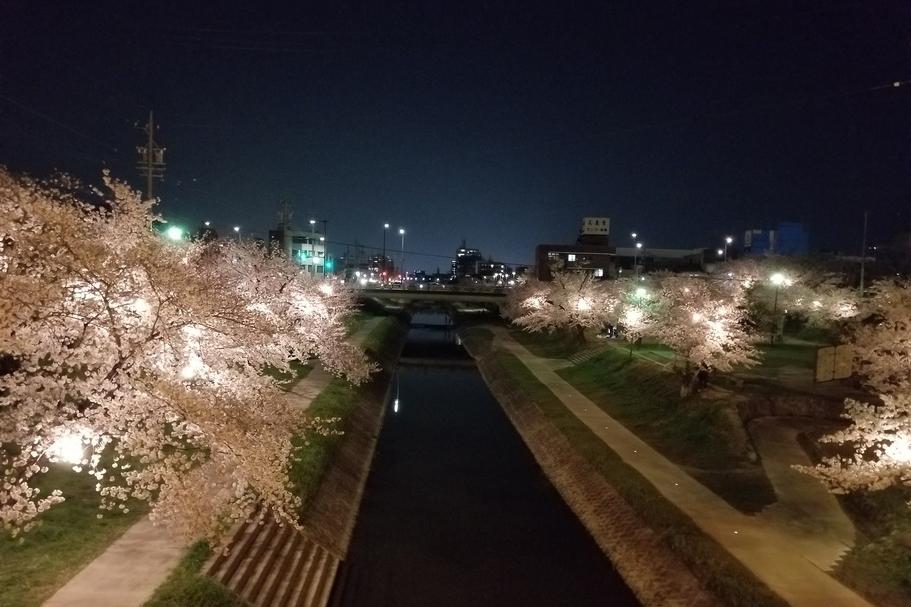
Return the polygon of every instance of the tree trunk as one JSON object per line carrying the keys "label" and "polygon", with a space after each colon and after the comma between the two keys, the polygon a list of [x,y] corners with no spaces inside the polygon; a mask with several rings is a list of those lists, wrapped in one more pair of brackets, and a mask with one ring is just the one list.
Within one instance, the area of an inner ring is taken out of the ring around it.
{"label": "tree trunk", "polygon": [[576,338],[578,342],[583,343],[587,342],[585,335],[585,327],[580,326],[576,328]]}

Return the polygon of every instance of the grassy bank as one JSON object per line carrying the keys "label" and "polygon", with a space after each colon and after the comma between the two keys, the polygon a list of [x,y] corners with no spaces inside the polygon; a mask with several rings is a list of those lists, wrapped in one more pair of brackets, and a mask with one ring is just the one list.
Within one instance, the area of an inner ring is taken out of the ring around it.
{"label": "grassy bank", "polygon": [[679,394],[679,378],[662,367],[627,357],[627,353],[614,349],[609,349],[585,363],[560,370],[558,374],[606,412],[674,462],[688,469],[691,474],[734,506],[745,512],[756,512],[775,501],[774,492],[761,467],[748,459],[746,448],[746,435],[739,420],[726,402],[697,396],[681,400]]}
{"label": "grassy bank", "polygon": [[[223,586],[201,573],[201,568],[212,552],[206,543],[200,543],[193,546],[179,566],[157,590],[153,599],[146,603],[146,607],[200,606],[205,607],[237,607],[246,604]],[[343,438],[343,434],[322,435],[295,436],[293,440],[296,450],[289,474],[295,493],[302,498],[302,513],[307,509],[332,461],[333,456]],[[374,382],[386,382],[388,377],[382,372],[365,385],[353,386],[344,380],[336,378],[314,399],[307,411],[309,416],[323,418],[339,418],[340,429],[344,430],[346,418],[363,402],[370,389],[376,389]],[[369,357],[383,366],[388,365],[396,354],[402,327],[395,317],[384,317],[373,329],[364,344]]]}
{"label": "grassy bank", "polygon": [[545,358],[566,358],[585,348],[594,346],[594,344],[581,341],[574,335],[559,333],[531,333],[514,328],[510,328],[510,333],[512,337],[536,355]]}
{"label": "grassy bank", "polygon": [[201,575],[202,568],[213,553],[207,542],[201,541],[193,545],[164,583],[157,588],[152,598],[145,603],[145,607],[244,607],[248,603],[211,578]]}
{"label": "grassy bank", "polygon": [[700,531],[696,525],[674,505],[659,494],[647,480],[627,464],[573,415],[551,391],[537,380],[518,358],[509,353],[500,351],[496,355],[497,362],[567,438],[580,454],[589,461],[693,572],[705,586],[725,604],[739,607],[782,606],[786,604],[713,540]]}
{"label": "grassy bank", "polygon": [[96,480],[84,472],[77,474],[65,466],[55,464],[39,482],[43,494],[55,489],[62,489],[67,501],[52,508],[41,516],[42,524],[20,539],[14,539],[4,536],[0,542],[0,605],[26,607],[39,605],[116,539],[144,514],[145,510],[142,504],[132,504],[128,514],[105,512],[103,518],[98,518],[99,497],[95,489]]}

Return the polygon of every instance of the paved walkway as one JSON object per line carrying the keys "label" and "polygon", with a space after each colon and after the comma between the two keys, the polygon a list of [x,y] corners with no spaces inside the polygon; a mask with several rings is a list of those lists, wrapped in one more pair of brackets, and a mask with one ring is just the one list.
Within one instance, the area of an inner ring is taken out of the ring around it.
{"label": "paved walkway", "polygon": [[[132,526],[100,555],[72,578],[44,603],[42,607],[139,607],[147,601],[176,566],[185,553],[185,547],[162,528],[154,526],[148,518],[144,518]],[[314,398],[327,386],[333,376],[318,366],[288,390],[288,396],[295,405],[306,409]],[[352,338],[356,344],[362,344],[379,322],[379,317],[366,320]]]}
{"label": "paved walkway", "polygon": [[842,555],[853,546],[856,530],[853,523],[844,512],[836,498],[820,482],[794,469],[794,465],[812,466],[812,462],[797,440],[798,433],[812,427],[818,427],[818,422],[798,418],[766,417],[751,421],[748,428],[767,475],[775,491],[778,501],[761,512],[757,518],[777,527],[798,545],[809,560],[826,570],[832,569]]}
{"label": "paved walkway", "polygon": [[870,606],[867,601],[824,572],[832,563],[828,557],[817,562],[818,554],[827,555],[828,540],[813,545],[812,538],[802,538],[798,541],[767,519],[742,514],[664,457],[606,413],[557,374],[546,360],[536,356],[514,340],[503,327],[492,327],[496,345],[512,353],[584,423],[628,464],[649,480],[662,495],[681,509],[707,534],[713,538],[779,595],[795,607]]}

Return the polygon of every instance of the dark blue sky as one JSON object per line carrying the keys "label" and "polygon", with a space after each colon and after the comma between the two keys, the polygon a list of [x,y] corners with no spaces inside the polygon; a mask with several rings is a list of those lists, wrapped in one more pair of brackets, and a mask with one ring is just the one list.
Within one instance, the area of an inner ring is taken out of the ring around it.
{"label": "dark blue sky", "polygon": [[[406,249],[450,255],[461,239],[506,262],[530,262],[535,243],[572,240],[582,214],[610,215],[615,244],[627,244],[629,231],[636,228],[649,246],[714,246],[724,234],[786,220],[805,221],[815,247],[859,249],[861,210],[869,207],[876,238],[910,226],[911,86],[877,88],[911,78],[909,3],[897,1],[821,2],[501,2],[239,3],[87,2],[0,0],[0,164],[41,175],[57,167],[94,180],[103,165],[140,186],[133,164],[141,133],[132,128],[154,107],[168,151],[167,179],[160,191],[164,213],[263,232],[274,220],[281,200],[288,200],[299,218],[329,219],[330,239],[380,245],[382,221],[407,227]],[[430,270],[447,262],[428,257],[418,262]]]}

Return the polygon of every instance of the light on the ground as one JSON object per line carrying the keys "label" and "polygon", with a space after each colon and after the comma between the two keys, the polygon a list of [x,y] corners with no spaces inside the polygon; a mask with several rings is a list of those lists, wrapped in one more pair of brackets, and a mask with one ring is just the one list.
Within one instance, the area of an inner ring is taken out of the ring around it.
{"label": "light on the ground", "polygon": [[69,431],[57,438],[51,445],[48,452],[51,457],[59,461],[71,464],[78,464],[82,462],[84,458],[84,453],[83,438],[81,433]]}

